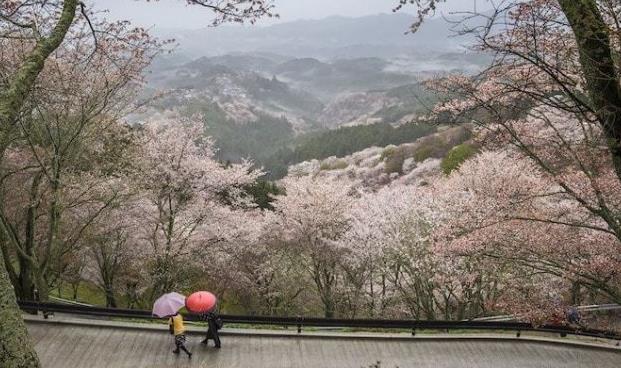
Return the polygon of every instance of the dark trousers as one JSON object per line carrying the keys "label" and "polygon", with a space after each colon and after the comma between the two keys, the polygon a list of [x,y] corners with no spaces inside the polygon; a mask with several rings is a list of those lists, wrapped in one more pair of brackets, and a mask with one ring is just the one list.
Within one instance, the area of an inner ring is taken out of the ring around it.
{"label": "dark trousers", "polygon": [[221,347],[220,337],[219,339],[218,329],[216,325],[214,320],[210,318],[209,320],[208,318],[208,328],[207,332],[206,337],[202,342],[204,344],[208,344],[208,340],[212,339],[214,341],[216,349]]}
{"label": "dark trousers", "polygon": [[175,335],[175,341],[176,349],[172,352],[177,353],[179,353],[179,350],[183,350],[188,356],[191,356],[191,353],[186,349],[185,344],[186,339],[185,335],[181,334],[182,335]]}

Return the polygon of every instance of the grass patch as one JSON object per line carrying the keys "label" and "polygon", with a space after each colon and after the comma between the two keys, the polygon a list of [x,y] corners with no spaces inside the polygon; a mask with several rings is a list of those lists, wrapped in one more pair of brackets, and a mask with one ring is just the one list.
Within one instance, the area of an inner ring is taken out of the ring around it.
{"label": "grass patch", "polygon": [[448,175],[453,171],[458,168],[461,164],[471,157],[475,155],[478,151],[474,145],[466,143],[463,143],[451,149],[443,159],[441,163],[441,167],[444,173]]}
{"label": "grass patch", "polygon": [[324,171],[337,170],[341,170],[346,168],[350,165],[344,160],[337,160],[331,164],[326,162],[323,162],[320,166],[320,170]]}
{"label": "grass patch", "polygon": [[399,147],[390,151],[385,157],[384,165],[384,169],[385,173],[389,174],[394,173],[403,174],[403,165],[406,158],[406,151],[403,147]]}
{"label": "grass patch", "polygon": [[102,291],[95,285],[91,283],[83,281],[78,285],[76,297],[74,299],[74,290],[70,285],[63,283],[58,287],[50,291],[50,296],[52,296],[87,304],[100,305],[105,305],[106,303],[105,297]]}

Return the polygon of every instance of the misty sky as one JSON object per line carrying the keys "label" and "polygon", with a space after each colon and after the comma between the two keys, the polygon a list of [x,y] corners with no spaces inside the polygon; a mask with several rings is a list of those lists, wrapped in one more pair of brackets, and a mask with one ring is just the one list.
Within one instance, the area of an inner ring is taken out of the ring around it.
{"label": "misty sky", "polygon": [[[195,6],[186,6],[184,0],[161,0],[157,2],[148,4],[144,1],[126,0],[92,0],[96,5],[97,9],[110,9],[110,18],[131,20],[134,24],[146,27],[169,28],[181,28],[192,29],[204,27],[209,24],[210,12],[206,9]],[[300,19],[318,19],[334,15],[354,17],[382,13],[389,13],[398,1],[394,0],[275,0],[277,12],[282,18],[275,22],[285,22]],[[441,6],[441,12],[446,13],[457,10],[472,10],[475,1],[481,10],[489,7],[486,0],[453,0]],[[415,12],[413,6],[410,11]]]}

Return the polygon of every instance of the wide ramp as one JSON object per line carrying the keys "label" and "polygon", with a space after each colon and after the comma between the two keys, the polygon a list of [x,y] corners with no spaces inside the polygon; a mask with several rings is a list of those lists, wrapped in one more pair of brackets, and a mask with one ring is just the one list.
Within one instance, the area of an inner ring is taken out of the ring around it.
{"label": "wide ramp", "polygon": [[219,350],[200,345],[201,335],[189,333],[188,346],[194,354],[192,360],[172,354],[173,342],[164,326],[144,326],[97,322],[93,323],[46,322],[29,318],[27,324],[44,368],[116,367],[139,368],[169,367],[250,368],[304,367],[365,368],[380,360],[382,368],[431,367],[435,368],[480,367],[490,368],[511,367],[547,368],[558,367],[579,368],[584,367],[621,368],[621,350],[613,348],[606,349],[577,344],[568,344],[509,338],[458,338],[400,337],[342,335],[338,336],[314,335],[302,336],[268,333],[232,333],[223,335],[223,348]]}

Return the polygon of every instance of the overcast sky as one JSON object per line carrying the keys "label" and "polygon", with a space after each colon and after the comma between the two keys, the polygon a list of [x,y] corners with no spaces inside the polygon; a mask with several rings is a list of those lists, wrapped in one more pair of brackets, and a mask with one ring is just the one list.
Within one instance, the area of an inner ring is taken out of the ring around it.
{"label": "overcast sky", "polygon": [[[184,0],[160,0],[154,3],[146,4],[145,0],[140,1],[130,0],[90,0],[96,4],[97,9],[109,9],[111,18],[131,20],[134,24],[146,27],[195,29],[203,27],[209,24],[210,12],[206,9],[195,6],[186,6]],[[281,17],[277,22],[284,22],[301,19],[319,19],[334,15],[355,17],[381,13],[389,13],[398,1],[394,0],[275,0],[276,11]],[[488,7],[487,0],[453,0],[441,6],[441,12],[445,14],[456,10],[472,10],[475,1],[481,9]],[[413,6],[410,11],[415,12]]]}

